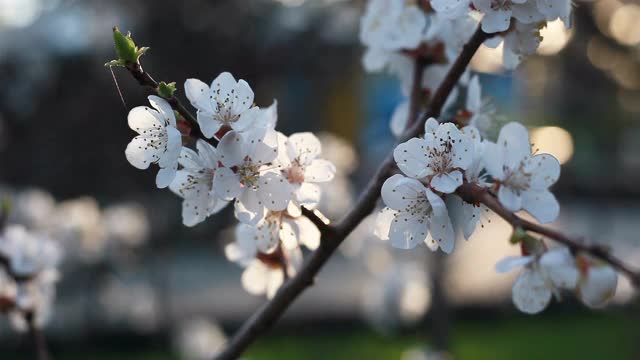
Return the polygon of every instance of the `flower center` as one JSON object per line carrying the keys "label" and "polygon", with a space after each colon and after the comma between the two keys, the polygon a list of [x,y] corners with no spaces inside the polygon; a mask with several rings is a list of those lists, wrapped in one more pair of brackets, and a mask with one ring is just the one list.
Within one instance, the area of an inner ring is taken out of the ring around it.
{"label": "flower center", "polygon": [[259,177],[259,166],[249,162],[245,162],[244,164],[239,166],[237,172],[238,176],[240,177],[240,181],[243,186],[250,187],[254,187]]}
{"label": "flower center", "polygon": [[290,167],[287,170],[286,176],[288,181],[291,183],[303,183],[305,179],[304,174],[304,168],[297,162],[299,161],[294,161]]}

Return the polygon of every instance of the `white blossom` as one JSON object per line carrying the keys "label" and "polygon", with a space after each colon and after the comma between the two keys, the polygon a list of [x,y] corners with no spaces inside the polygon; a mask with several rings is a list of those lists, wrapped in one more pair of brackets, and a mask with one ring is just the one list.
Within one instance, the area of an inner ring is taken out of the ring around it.
{"label": "white blossom", "polygon": [[426,181],[433,189],[445,193],[453,193],[463,182],[463,171],[471,164],[473,150],[471,140],[451,123],[438,124],[437,120],[430,118],[425,125],[425,138],[414,138],[397,146],[394,152],[394,159],[403,173],[412,178]]}
{"label": "white blossom", "polygon": [[513,286],[512,293],[512,298],[515,305],[520,311],[531,314],[537,313],[545,309],[549,303],[553,295],[559,296],[559,289],[574,289],[577,284],[579,274],[575,259],[567,248],[560,248],[545,252],[541,255],[530,255],[519,257],[508,256],[496,264],[496,271],[503,273],[518,267],[524,267]]}
{"label": "white blossom", "polygon": [[617,272],[610,266],[582,256],[579,256],[579,263],[581,272],[576,291],[578,298],[586,305],[593,308],[600,308],[606,305],[613,297],[616,291],[618,276]]}
{"label": "white blossom", "polygon": [[185,81],[185,92],[192,105],[197,109],[197,120],[201,130],[205,137],[210,138],[214,136],[221,138],[221,134],[215,135],[221,130],[229,130],[242,131],[251,127],[259,114],[259,109],[253,106],[254,102],[254,94],[248,83],[242,79],[237,81],[229,72],[222,72],[209,86],[198,79],[189,79]]}
{"label": "white blossom", "polygon": [[297,249],[301,244],[314,251],[319,246],[321,234],[317,228],[307,217],[300,215],[293,216],[287,211],[268,211],[262,220],[255,226],[250,225],[245,228],[243,234],[253,239],[257,244],[258,250],[263,253],[271,253],[279,247],[277,246],[283,246],[288,249]]}
{"label": "white blossom", "polygon": [[213,183],[213,189],[218,196],[225,200],[231,200],[235,198],[235,214],[240,221],[254,225],[258,223],[264,215],[265,209],[280,211],[286,209],[293,195],[292,187],[285,177],[277,170],[277,166],[271,166],[278,154],[277,134],[274,130],[262,128],[253,128],[241,134],[234,131],[229,132],[221,139],[217,149],[220,162],[224,165],[215,172]]}
{"label": "white blossom", "polygon": [[385,67],[391,58],[392,53],[416,48],[420,43],[427,23],[427,19],[424,13],[417,5],[410,2],[391,0],[370,0],[361,21],[360,28],[360,40],[367,48],[363,61],[364,66],[367,71],[380,71]]}
{"label": "white blossom", "polygon": [[538,22],[545,19],[543,14],[539,11],[535,0],[473,0],[473,5],[484,14],[482,21],[482,30],[488,33],[494,33],[503,32],[509,29],[510,23],[512,17],[523,23],[529,24],[534,22]]}
{"label": "white blossom", "polygon": [[182,143],[181,134],[176,127],[176,121],[174,113],[170,105],[163,99],[157,96],[150,95],[148,99],[154,109],[144,106],[135,107],[128,113],[128,123],[130,128],[139,134],[128,145],[125,151],[126,158],[133,166],[139,169],[147,169],[152,163],[156,163],[160,169],[156,178],[156,185],[160,188],[167,187],[174,178],[178,165],[178,159]]}
{"label": "white blossom", "polygon": [[303,205],[311,209],[315,208],[320,200],[321,190],[318,184],[330,181],[334,178],[336,172],[336,168],[332,163],[327,160],[319,158],[322,151],[322,147],[318,138],[310,132],[292,134],[288,137],[278,133],[279,143],[278,147],[279,153],[277,160],[281,173],[288,181],[291,185],[293,192],[293,197],[289,207],[290,213],[295,216],[300,215],[300,206]]}
{"label": "white blossom", "polygon": [[8,225],[0,239],[0,256],[4,256],[8,261],[12,272],[22,276],[29,276],[37,273],[47,268],[54,268],[60,260],[62,254],[58,244],[46,237],[28,232],[25,228],[19,225]]}
{"label": "white blossom", "polygon": [[403,249],[411,249],[421,242],[425,242],[430,249],[434,251],[440,248],[446,253],[450,253],[454,246],[455,236],[444,201],[433,192],[417,180],[399,175],[394,175],[384,182],[381,193],[382,198],[387,207],[392,210],[388,216],[378,217],[377,234],[387,234],[392,246]]}
{"label": "white blossom", "polygon": [[552,185],[558,180],[560,173],[560,165],[557,159],[549,154],[542,154],[532,155],[528,132],[524,126],[518,123],[512,122],[507,124],[501,129],[497,143],[486,142],[484,152],[484,163],[488,172],[498,184],[498,198],[504,207],[511,211],[517,211],[524,209],[542,223],[554,222],[559,213],[559,205],[555,197],[548,189]]}
{"label": "white blossom", "polygon": [[245,269],[242,275],[241,280],[242,284],[246,291],[253,295],[265,295],[269,298],[272,298],[280,287],[288,277],[294,276],[302,263],[302,254],[299,248],[289,249],[285,247],[280,247],[277,253],[267,254],[263,254],[258,250],[257,243],[254,238],[254,230],[250,225],[239,223],[236,228],[236,240],[225,247],[225,254],[230,261],[237,263]]}
{"label": "white blossom", "polygon": [[213,187],[214,181],[214,176],[219,167],[220,160],[215,148],[204,140],[198,140],[196,144],[197,152],[187,148],[183,147],[180,155],[179,162],[182,167],[178,172],[174,180],[170,186],[171,190],[180,196],[184,199],[182,206],[182,215],[183,223],[187,226],[193,226],[203,221],[209,216],[218,212],[228,204],[228,201],[222,200],[215,192]]}

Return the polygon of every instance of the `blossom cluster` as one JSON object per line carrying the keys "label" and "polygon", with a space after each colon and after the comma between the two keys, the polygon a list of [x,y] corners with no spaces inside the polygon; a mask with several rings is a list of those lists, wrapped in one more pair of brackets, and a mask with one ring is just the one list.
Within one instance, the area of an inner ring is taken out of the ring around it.
{"label": "blossom cluster", "polygon": [[10,225],[5,228],[0,236],[0,312],[8,314],[9,318],[16,329],[26,331],[29,326],[42,327],[49,320],[55,296],[55,285],[59,278],[57,267],[61,259],[61,250],[57,243],[44,235],[27,231],[22,225]]}
{"label": "blossom cluster", "polygon": [[182,216],[184,225],[195,226],[233,202],[235,216],[239,221],[236,233],[236,241],[227,248],[228,258],[246,268],[242,282],[250,293],[272,295],[286,277],[293,275],[301,256],[299,246],[304,245],[312,249],[318,246],[320,235],[314,224],[302,215],[302,206],[311,211],[318,205],[321,195],[320,184],[332,180],[336,172],[335,165],[321,157],[322,147],[317,137],[307,132],[287,136],[275,130],[277,119],[277,102],[264,109],[254,105],[254,93],[246,81],[236,79],[226,71],[214,79],[210,86],[197,79],[189,79],[184,83],[185,94],[197,112],[197,121],[204,138],[198,139],[193,149],[183,144],[181,131],[188,132],[182,122],[177,119],[169,103],[161,97],[149,96],[150,107],[135,107],[128,115],[129,126],[139,134],[127,146],[125,153],[130,164],[143,170],[155,163],[159,168],[155,184],[160,188],[168,188],[183,199]]}
{"label": "blossom cluster", "polygon": [[[489,131],[495,124],[495,109],[483,98],[479,78],[466,71],[445,102],[440,119],[431,118],[426,121],[423,136],[410,139],[398,145],[393,155],[401,174],[393,175],[384,182],[380,193],[386,207],[379,213],[375,234],[396,248],[411,249],[423,242],[433,251],[440,249],[446,253],[453,252],[457,233],[462,233],[467,240],[474,232],[482,213],[481,204],[465,202],[456,191],[465,183],[473,183],[488,190],[510,212],[525,211],[542,224],[554,222],[559,214],[559,203],[549,189],[560,177],[560,164],[553,155],[533,152],[527,128],[515,121],[501,127],[497,141],[490,141]],[[541,40],[539,30],[549,21],[560,19],[569,26],[571,13],[570,1],[516,0],[436,0],[423,2],[371,0],[362,19],[360,38],[366,49],[362,64],[369,71],[387,70],[398,77],[406,95],[413,86],[415,66],[420,59],[426,66],[420,79],[420,88],[428,97],[438,88],[464,44],[478,26],[490,36],[485,45],[495,46],[504,41],[505,67],[512,68],[525,56],[534,53]],[[608,300],[615,290],[617,275],[613,269],[581,254],[573,254],[568,249],[531,251],[523,248],[523,258],[498,266],[500,271],[513,267],[513,263],[526,266],[513,289],[514,302],[520,310],[530,313],[541,311],[559,288],[574,290],[586,305],[599,307]],[[407,129],[409,118],[409,99],[397,106],[390,123],[391,132],[399,139]],[[464,100],[459,99],[460,88],[467,90]]]}

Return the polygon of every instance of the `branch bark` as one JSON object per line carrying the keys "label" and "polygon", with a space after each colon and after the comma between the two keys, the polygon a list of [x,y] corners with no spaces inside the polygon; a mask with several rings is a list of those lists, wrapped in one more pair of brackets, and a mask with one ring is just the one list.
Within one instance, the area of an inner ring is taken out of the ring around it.
{"label": "branch bark", "polygon": [[622,273],[629,277],[632,283],[636,288],[640,288],[640,272],[632,269],[610,253],[605,247],[598,245],[586,244],[582,239],[576,238],[572,238],[558,231],[523,219],[519,217],[502,206],[496,197],[485,188],[473,183],[466,183],[458,188],[457,192],[466,202],[483,204],[509,223],[515,228],[519,227],[525,230],[530,231],[554,240],[565,245],[575,252],[583,252],[608,263]]}
{"label": "branch bark", "polygon": [[28,334],[30,338],[33,347],[34,355],[34,360],[50,360],[51,358],[47,344],[44,335],[40,329],[35,325],[33,315],[32,313],[27,313],[24,315],[28,328]]}
{"label": "branch bark", "polygon": [[[258,309],[242,326],[230,340],[225,349],[217,355],[216,360],[236,359],[243,353],[245,349],[273,324],[305,289],[312,284],[316,275],[346,237],[364,218],[374,210],[383,184],[395,167],[392,151],[377,170],[356,202],[354,206],[330,232],[322,231],[321,245],[304,264],[301,271],[289,281],[285,282],[273,298]],[[464,48],[450,69],[442,83],[433,96],[430,106],[423,119],[414,123],[403,136],[401,142],[420,134],[424,123],[430,117],[437,117],[440,113],[445,102],[450,93],[464,72],[474,54],[479,47],[488,37],[479,27]],[[418,98],[417,94],[411,98]]]}

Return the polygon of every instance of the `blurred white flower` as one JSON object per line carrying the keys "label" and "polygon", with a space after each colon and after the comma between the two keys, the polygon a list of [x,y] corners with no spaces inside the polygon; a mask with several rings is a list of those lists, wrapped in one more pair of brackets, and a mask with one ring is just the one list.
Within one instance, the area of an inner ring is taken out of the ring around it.
{"label": "blurred white flower", "polygon": [[198,318],[185,321],[179,325],[173,336],[173,341],[174,347],[182,360],[208,360],[214,358],[226,341],[226,337],[223,331],[215,322],[202,318]]}

